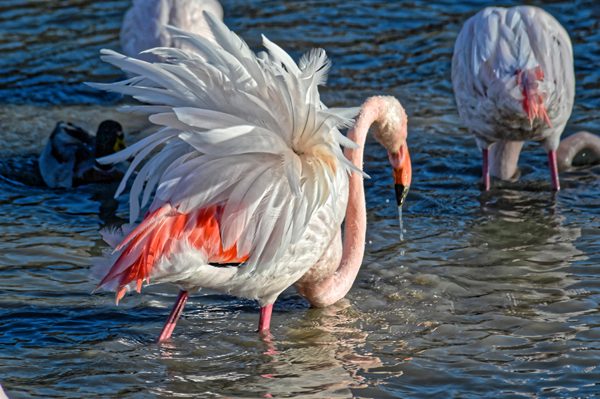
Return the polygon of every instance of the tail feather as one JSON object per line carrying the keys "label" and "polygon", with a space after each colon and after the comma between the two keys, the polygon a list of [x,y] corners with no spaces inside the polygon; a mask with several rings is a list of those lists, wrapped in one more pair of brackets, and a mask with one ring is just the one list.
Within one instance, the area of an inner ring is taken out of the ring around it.
{"label": "tail feather", "polygon": [[524,111],[532,124],[534,119],[543,120],[551,128],[552,124],[546,110],[543,94],[538,91],[538,82],[543,81],[544,77],[544,73],[540,66],[537,67],[525,70],[517,70],[517,83],[520,87],[523,96],[522,105]]}
{"label": "tail feather", "polygon": [[235,243],[228,247],[224,247],[220,232],[220,222],[222,215],[222,209],[216,206],[195,211],[189,214],[179,212],[167,203],[166,205],[147,215],[139,226],[129,233],[115,249],[119,254],[113,265],[99,283],[97,288],[108,287],[113,287],[117,293],[117,303],[122,297],[131,283],[135,283],[135,288],[139,293],[144,282],[149,283],[155,267],[160,261],[174,253],[181,244],[186,244],[197,250],[203,251],[209,263],[242,263],[248,259],[248,255],[240,256]]}

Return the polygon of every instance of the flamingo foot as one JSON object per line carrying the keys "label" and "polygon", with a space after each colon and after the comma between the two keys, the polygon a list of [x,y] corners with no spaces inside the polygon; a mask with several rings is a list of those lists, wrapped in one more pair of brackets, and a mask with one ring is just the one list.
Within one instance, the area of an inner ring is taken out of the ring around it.
{"label": "flamingo foot", "polygon": [[483,162],[482,167],[482,178],[485,192],[490,190],[490,183],[489,162],[489,153],[488,148],[483,148],[482,151]]}
{"label": "flamingo foot", "polygon": [[157,343],[162,343],[170,338],[178,320],[181,314],[189,296],[187,291],[181,290],[179,294],[172,310],[158,338]]}
{"label": "flamingo foot", "polygon": [[270,333],[270,324],[273,306],[273,304],[270,304],[260,308],[260,314],[258,330],[259,334],[267,337]]}
{"label": "flamingo foot", "polygon": [[559,191],[560,189],[560,185],[558,172],[557,161],[557,157],[556,150],[552,150],[548,152],[548,162],[551,174],[551,177],[554,191]]}

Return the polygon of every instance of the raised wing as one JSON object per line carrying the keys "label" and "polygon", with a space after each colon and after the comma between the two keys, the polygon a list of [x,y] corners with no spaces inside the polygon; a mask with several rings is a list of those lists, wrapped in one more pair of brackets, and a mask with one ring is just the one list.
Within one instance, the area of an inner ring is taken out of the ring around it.
{"label": "raised wing", "polygon": [[[317,86],[325,82],[329,63],[323,50],[314,50],[304,56],[298,65],[279,47],[264,37],[263,42],[268,51],[258,58],[243,41],[212,15],[205,14],[218,45],[202,37],[171,28],[172,32],[193,47],[194,51],[166,48],[155,49],[151,53],[160,55],[166,62],[152,63],[130,58],[109,50],[102,50],[104,60],[137,77],[111,84],[91,84],[96,87],[129,95],[150,105],[132,106],[127,109],[149,114],[152,122],[164,128],[115,155],[104,158],[103,163],[118,162],[135,156],[116,194],[124,190],[128,178],[138,169],[130,194],[131,222],[135,221],[156,186],[156,195],[148,212],[154,212],[167,204],[179,213],[189,213],[215,206],[220,208],[220,230],[223,249],[236,245],[238,254],[250,254],[245,267],[246,273],[264,270],[302,236],[310,219],[334,192],[331,187],[338,169],[350,171],[355,168],[343,155],[339,145],[356,146],[340,133],[337,127],[350,124],[356,110],[326,108],[321,102]],[[147,162],[139,169],[143,159]]]}

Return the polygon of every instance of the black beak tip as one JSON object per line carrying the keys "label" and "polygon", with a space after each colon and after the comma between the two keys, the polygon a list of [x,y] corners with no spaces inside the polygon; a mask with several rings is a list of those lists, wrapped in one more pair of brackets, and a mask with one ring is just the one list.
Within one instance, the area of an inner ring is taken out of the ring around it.
{"label": "black beak tip", "polygon": [[398,206],[402,206],[407,195],[409,188],[401,184],[395,184],[394,189],[395,187],[395,192]]}

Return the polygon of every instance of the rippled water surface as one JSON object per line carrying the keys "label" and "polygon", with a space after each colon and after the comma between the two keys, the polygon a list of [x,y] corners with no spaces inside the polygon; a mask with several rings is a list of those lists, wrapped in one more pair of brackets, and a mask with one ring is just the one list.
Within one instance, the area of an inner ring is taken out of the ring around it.
{"label": "rippled water surface", "polygon": [[[82,86],[82,81],[110,81],[120,77],[117,71],[97,59],[100,47],[118,48],[118,28],[129,2],[78,0],[44,1],[0,0],[0,152],[4,176],[0,181],[0,379],[10,398],[49,397],[369,397],[590,397],[600,394],[600,178],[599,167],[561,175],[564,190],[557,195],[551,193],[544,152],[538,145],[527,145],[521,158],[522,182],[502,185],[482,196],[478,186],[480,158],[474,143],[459,123],[449,81],[451,48],[463,21],[483,6],[480,2],[341,2],[223,1],[227,24],[257,48],[261,32],[297,56],[312,47],[325,47],[333,61],[329,82],[322,94],[328,105],[357,105],[370,94],[385,93],[397,96],[408,110],[414,177],[405,213],[406,240],[399,243],[396,214],[385,152],[373,142],[368,144],[365,169],[373,178],[366,182],[368,201],[368,242],[362,269],[348,298],[327,309],[313,310],[291,289],[275,304],[272,344],[260,341],[254,331],[258,316],[256,303],[207,292],[192,297],[170,343],[159,347],[154,342],[177,292],[173,287],[153,286],[115,306],[111,294],[89,295],[95,285],[87,278],[90,263],[105,247],[97,231],[103,226],[121,223],[127,216],[126,198],[112,199],[113,187],[86,186],[65,192],[20,184],[31,169],[31,153],[38,152],[57,119],[71,120],[92,129],[108,115],[124,123],[128,132],[138,132],[146,123],[114,112],[121,99]],[[565,134],[584,129],[599,133],[600,10],[596,1],[554,1],[544,6],[566,27],[574,43],[577,84],[576,106]]]}

